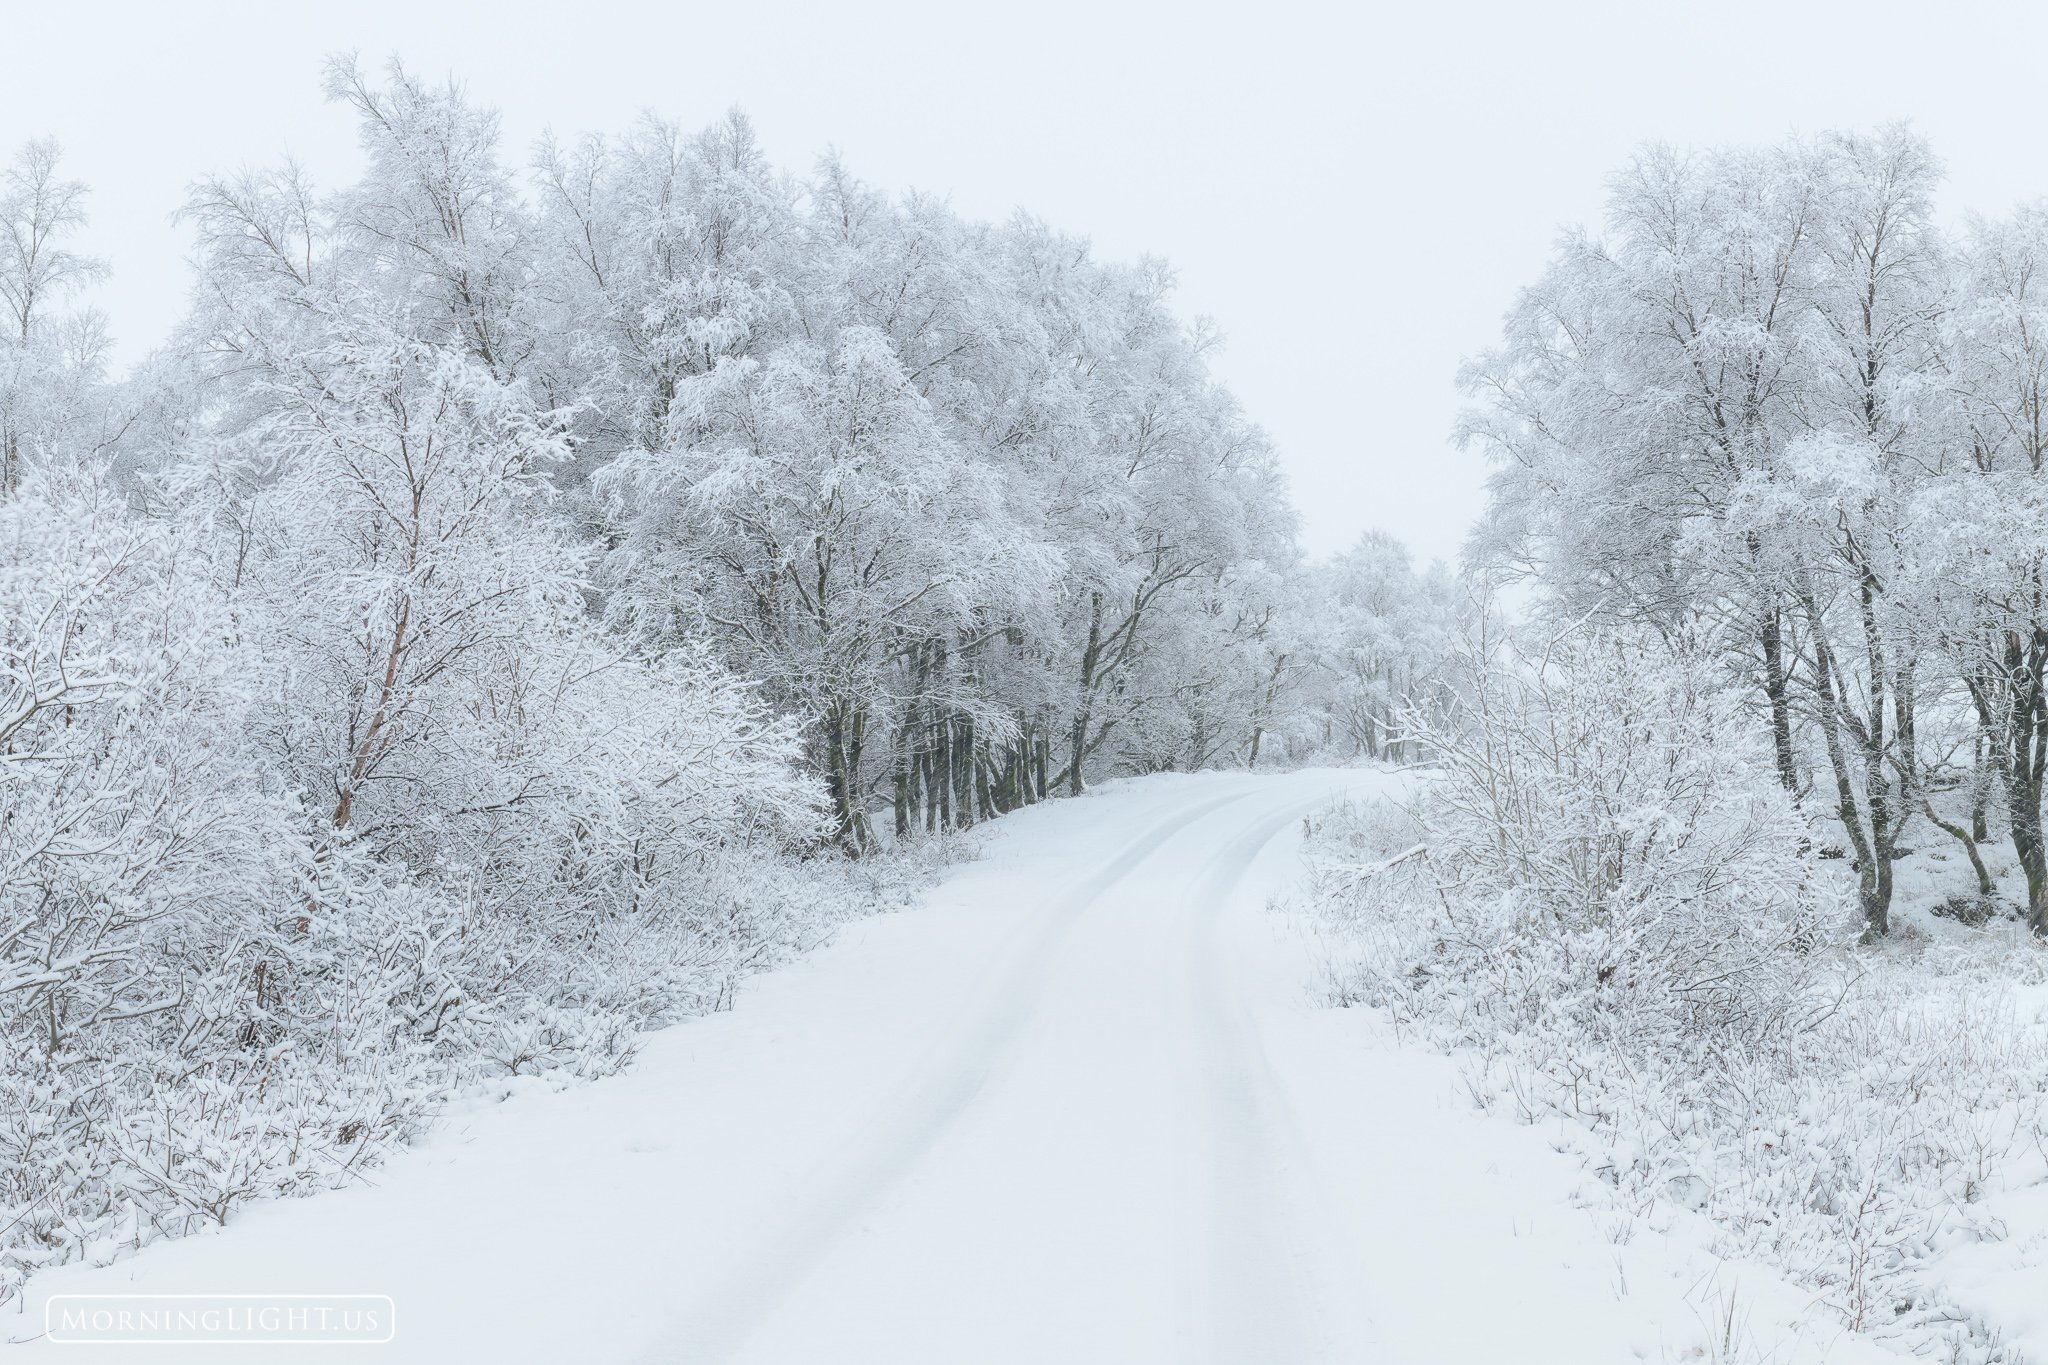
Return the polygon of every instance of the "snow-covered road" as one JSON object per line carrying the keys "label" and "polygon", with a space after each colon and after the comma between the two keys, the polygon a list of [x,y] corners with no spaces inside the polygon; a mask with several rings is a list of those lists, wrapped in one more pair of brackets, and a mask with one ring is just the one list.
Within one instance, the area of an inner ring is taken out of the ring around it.
{"label": "snow-covered road", "polygon": [[[0,1320],[0,1337],[33,1334],[47,1293],[382,1293],[397,1302],[396,1340],[342,1352],[388,1362],[723,1362],[785,1365],[1354,1361],[1593,1361],[1653,1358],[1689,1324],[1655,1325],[1676,1291],[1628,1305],[1628,1277],[1661,1274],[1565,1207],[1579,1171],[1530,1130],[1474,1116],[1455,1094],[1447,1062],[1379,1047],[1363,1014],[1312,1008],[1305,947],[1263,903],[1298,871],[1301,818],[1346,788],[1359,796],[1397,779],[1356,771],[1150,779],[1022,811],[992,829],[984,858],[956,869],[914,909],[848,926],[833,945],[752,984],[732,1011],[654,1034],[627,1075],[464,1110],[436,1137],[372,1173],[370,1186],[246,1210],[223,1232],[155,1246],[106,1268],[69,1267],[38,1278],[23,1316]],[[219,1360],[220,1348],[101,1348],[93,1360]],[[296,1348],[240,1347],[232,1359],[304,1358]]]}

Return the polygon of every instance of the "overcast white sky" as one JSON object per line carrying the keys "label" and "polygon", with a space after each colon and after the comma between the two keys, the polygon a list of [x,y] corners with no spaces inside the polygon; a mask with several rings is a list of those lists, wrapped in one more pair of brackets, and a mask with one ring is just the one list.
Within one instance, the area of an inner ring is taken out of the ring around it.
{"label": "overcast white sky", "polygon": [[376,64],[395,51],[426,74],[454,74],[503,113],[508,155],[519,162],[538,132],[622,128],[644,107],[697,126],[737,103],[753,116],[773,157],[797,170],[832,143],[874,184],[944,192],[966,214],[998,218],[1017,206],[1092,238],[1101,257],[1166,256],[1179,268],[1184,312],[1212,314],[1231,338],[1220,372],[1280,444],[1313,551],[1337,550],[1372,526],[1399,534],[1424,558],[1453,556],[1482,499],[1482,464],[1449,447],[1458,360],[1489,344],[1516,289],[1537,274],[1560,225],[1597,219],[1604,179],[1640,141],[1736,141],[1911,117],[1950,163],[1946,209],[1998,211],[2048,192],[2040,66],[2048,22],[2040,5],[1525,3],[1302,5],[765,3],[708,5],[500,0],[485,7],[409,0],[290,4],[14,5],[0,71],[0,148],[49,133],[65,143],[69,172],[94,186],[89,246],[117,271],[99,295],[131,359],[157,344],[182,305],[185,244],[168,219],[194,176],[296,152],[330,186],[352,178],[359,161],[351,122],[317,91],[321,55],[354,48]]}

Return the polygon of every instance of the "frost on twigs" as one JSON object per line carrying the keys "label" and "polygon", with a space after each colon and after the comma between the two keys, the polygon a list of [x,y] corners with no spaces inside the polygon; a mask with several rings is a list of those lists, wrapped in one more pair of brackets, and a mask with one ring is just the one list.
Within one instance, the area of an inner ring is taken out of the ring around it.
{"label": "frost on twigs", "polygon": [[[1383,815],[1368,817],[1365,834],[1383,834],[1376,859],[1329,862],[1320,876],[1326,900],[1405,909],[1371,918],[1376,950],[1332,988],[1343,998],[1379,1003],[1417,989],[1473,995],[1464,1009],[1522,1023],[1562,1012],[1618,1040],[1671,1033],[1765,1041],[1810,1027],[1834,1001],[1827,948],[1838,939],[1844,904],[1840,887],[1801,852],[1803,830],[1785,795],[1773,782],[1747,717],[1701,661],[1663,658],[1621,637],[1559,639],[1544,657],[1474,652],[1460,712],[1449,724],[1416,721],[1439,774],[1403,830]],[[1405,908],[1419,900],[1430,913],[1420,921]]]}
{"label": "frost on twigs", "polygon": [[[350,564],[341,535],[322,545],[314,517],[239,564],[240,592],[225,592],[197,540],[213,503],[155,518],[134,517],[100,469],[57,464],[30,473],[0,506],[0,1148],[0,1287],[11,1293],[38,1267],[94,1259],[227,1220],[244,1202],[342,1185],[422,1129],[443,1097],[515,1074],[589,1079],[618,1070],[648,1027],[729,1004],[739,979],[817,943],[838,921],[889,899],[918,874],[916,855],[862,869],[803,856],[823,830],[817,790],[791,767],[794,742],[739,682],[687,654],[625,666],[547,587],[548,545],[521,561],[502,524],[477,529],[502,543],[476,560],[459,544],[410,582]],[[387,659],[408,599],[433,611],[432,667],[400,679],[373,762],[356,767],[344,707],[362,700],[348,673],[348,641],[380,640]],[[273,509],[316,500],[338,529],[350,479],[311,459],[264,490]],[[318,795],[367,772],[345,825]],[[320,602],[350,602],[356,630],[323,634]],[[510,598],[475,586],[520,571],[540,581]],[[474,590],[496,616],[480,625],[464,594]],[[291,691],[324,671],[332,690]]]}
{"label": "frost on twigs", "polygon": [[1379,1007],[1401,1034],[1468,1057],[1468,1090],[1482,1107],[1525,1123],[1557,1124],[1622,1210],[1639,1217],[1675,1207],[1702,1216],[1715,1253],[1774,1264],[1812,1289],[1849,1327],[1979,1361],[2003,1359],[1994,1336],[1946,1300],[1928,1262],[1958,1241],[2003,1235],[1978,1205],[1984,1194],[2043,1176],[2048,1029],[2015,1008],[2004,985],[2017,964],[2038,980],[2041,952],[2017,937],[2006,946],[2024,962],[2004,962],[1986,948],[1948,951],[1915,966],[1846,949],[1852,915],[1845,879],[1814,857],[1757,733],[1703,663],[1606,634],[1570,635],[1534,659],[1498,649],[1474,655],[1459,721],[1426,735],[1441,764],[1406,810],[1375,802],[1324,817],[1311,900],[1329,999]]}

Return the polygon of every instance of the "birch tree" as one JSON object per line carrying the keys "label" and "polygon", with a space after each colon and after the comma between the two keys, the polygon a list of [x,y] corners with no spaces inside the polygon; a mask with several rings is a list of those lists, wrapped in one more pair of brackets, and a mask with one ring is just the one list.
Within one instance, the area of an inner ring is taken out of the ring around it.
{"label": "birch tree", "polygon": [[70,250],[64,243],[86,224],[84,184],[59,178],[60,148],[52,138],[26,142],[0,176],[0,498],[15,489],[27,464],[68,436],[85,435],[88,451],[105,444],[112,415],[106,408],[102,381],[109,342],[103,316],[91,309],[66,314],[58,310],[63,301],[106,276],[106,263]]}

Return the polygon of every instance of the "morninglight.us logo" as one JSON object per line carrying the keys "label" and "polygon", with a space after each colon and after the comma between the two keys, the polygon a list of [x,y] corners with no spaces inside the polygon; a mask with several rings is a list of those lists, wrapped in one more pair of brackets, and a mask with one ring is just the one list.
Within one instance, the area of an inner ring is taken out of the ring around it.
{"label": "morninglight.us logo", "polygon": [[387,1295],[160,1295],[58,1294],[45,1301],[46,1338],[54,1344],[373,1344],[391,1341],[395,1333],[395,1305]]}

